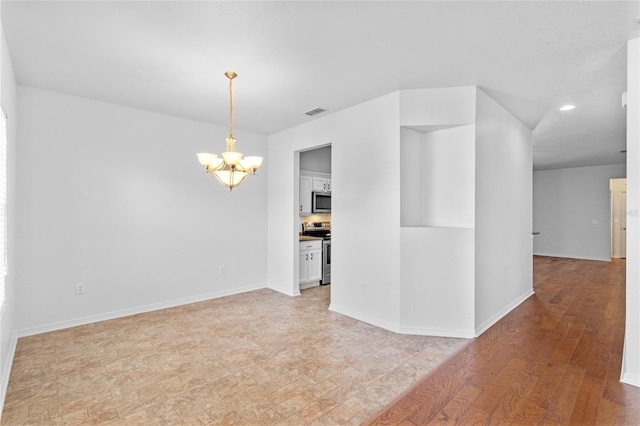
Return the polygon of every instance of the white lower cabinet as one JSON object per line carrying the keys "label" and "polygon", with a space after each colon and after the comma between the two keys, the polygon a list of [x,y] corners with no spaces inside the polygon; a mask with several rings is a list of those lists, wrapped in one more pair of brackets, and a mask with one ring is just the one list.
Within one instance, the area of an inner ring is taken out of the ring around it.
{"label": "white lower cabinet", "polygon": [[322,278],[322,240],[313,240],[311,241],[301,241],[299,244],[299,283],[300,289],[303,289],[318,285]]}

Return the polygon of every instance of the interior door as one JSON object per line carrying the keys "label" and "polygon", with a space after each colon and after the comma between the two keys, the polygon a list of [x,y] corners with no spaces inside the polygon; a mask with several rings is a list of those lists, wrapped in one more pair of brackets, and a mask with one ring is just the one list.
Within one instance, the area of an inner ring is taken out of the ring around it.
{"label": "interior door", "polygon": [[610,229],[611,233],[611,258],[626,258],[626,222],[627,210],[626,206],[627,196],[627,185],[626,178],[610,179],[611,201],[611,225]]}
{"label": "interior door", "polygon": [[621,258],[626,258],[626,215],[627,207],[626,209],[627,199],[627,192],[620,192],[619,202],[619,206],[620,218],[619,216],[620,236],[619,240],[620,242],[619,253]]}

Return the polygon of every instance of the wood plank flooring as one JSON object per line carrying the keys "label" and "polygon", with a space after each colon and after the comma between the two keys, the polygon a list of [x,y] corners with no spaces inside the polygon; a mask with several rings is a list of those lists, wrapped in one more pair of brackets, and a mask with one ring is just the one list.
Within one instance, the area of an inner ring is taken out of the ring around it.
{"label": "wood plank flooring", "polygon": [[369,425],[498,424],[640,425],[640,388],[620,383],[625,313],[625,261],[602,262],[534,256],[534,295],[527,300],[370,421]]}

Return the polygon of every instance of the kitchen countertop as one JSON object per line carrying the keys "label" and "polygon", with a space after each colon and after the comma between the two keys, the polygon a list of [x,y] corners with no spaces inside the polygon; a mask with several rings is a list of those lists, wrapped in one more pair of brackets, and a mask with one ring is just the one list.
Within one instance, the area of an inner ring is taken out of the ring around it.
{"label": "kitchen countertop", "polygon": [[319,240],[323,240],[323,238],[322,237],[318,237],[308,236],[299,235],[299,241],[308,241]]}

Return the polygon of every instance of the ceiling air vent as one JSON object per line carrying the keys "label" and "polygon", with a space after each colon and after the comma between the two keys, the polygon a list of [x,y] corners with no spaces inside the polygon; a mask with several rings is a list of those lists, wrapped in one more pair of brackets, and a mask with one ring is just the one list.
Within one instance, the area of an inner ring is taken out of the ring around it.
{"label": "ceiling air vent", "polygon": [[319,114],[326,111],[325,109],[319,108],[315,108],[315,109],[305,112],[306,115],[311,116]]}

